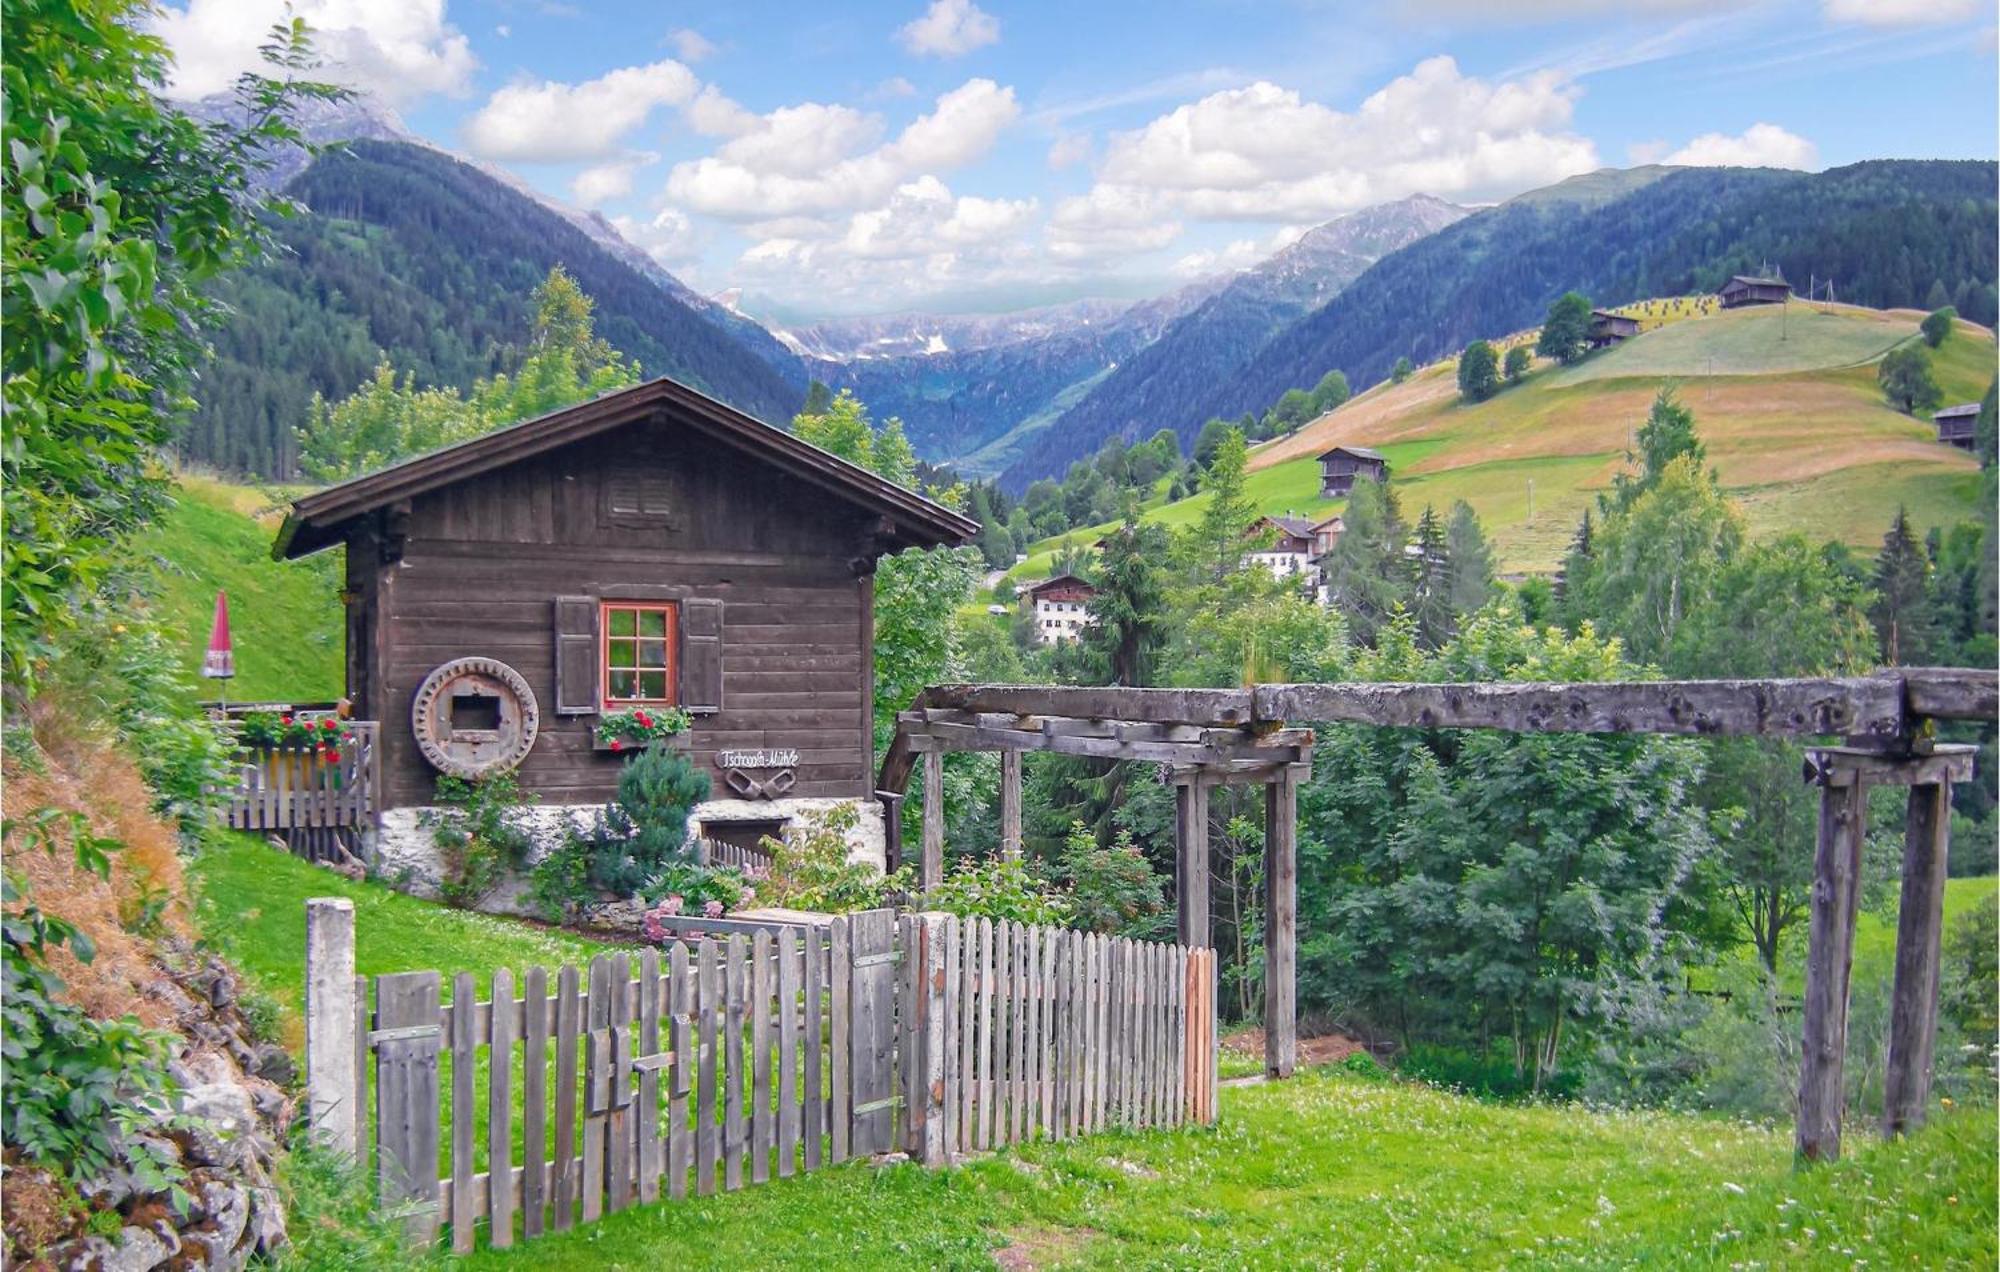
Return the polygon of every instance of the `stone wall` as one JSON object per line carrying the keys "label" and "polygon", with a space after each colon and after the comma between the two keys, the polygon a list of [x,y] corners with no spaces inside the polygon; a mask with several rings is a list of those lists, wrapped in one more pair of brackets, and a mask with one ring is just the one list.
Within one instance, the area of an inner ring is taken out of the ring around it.
{"label": "stone wall", "polygon": [[[849,859],[885,869],[886,847],[883,810],[877,801],[827,798],[790,798],[769,800],[708,800],[696,806],[689,815],[690,834],[704,821],[756,821],[787,820],[841,806],[854,806],[860,815],[849,841]],[[436,898],[443,867],[433,836],[423,823],[429,808],[401,808],[382,811],[368,856],[381,879],[414,895]],[[530,855],[530,865],[559,843],[566,825],[596,817],[602,805],[530,805],[521,811],[532,830],[535,846]],[[530,915],[529,881],[523,874],[504,879],[476,908],[495,914]]]}

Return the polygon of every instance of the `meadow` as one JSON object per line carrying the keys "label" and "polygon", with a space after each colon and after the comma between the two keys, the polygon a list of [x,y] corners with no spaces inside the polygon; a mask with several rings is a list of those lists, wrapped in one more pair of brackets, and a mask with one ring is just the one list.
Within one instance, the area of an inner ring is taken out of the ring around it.
{"label": "meadow", "polygon": [[[1200,1131],[1113,1133],[1062,1144],[1031,1144],[942,1170],[856,1163],[730,1194],[643,1207],[504,1251],[483,1250],[448,1266],[610,1270],[668,1266],[1128,1268],[1464,1267],[1992,1267],[1996,1257],[1993,1105],[1939,1109],[1932,1126],[1910,1139],[1883,1144],[1864,1127],[1850,1128],[1848,1158],[1830,1168],[1795,1167],[1789,1128],[1700,1114],[1485,1101],[1411,1081],[1324,1068],[1284,1082],[1224,1088],[1219,1126]],[[365,973],[428,967],[479,971],[583,959],[605,948],[559,930],[456,911],[313,868],[244,835],[216,841],[192,863],[201,929],[294,1019],[302,975],[303,899],[338,894],[356,901],[359,969]],[[1993,880],[1953,881],[1952,908],[1992,902]],[[1888,939],[1894,924],[1872,915],[1863,928],[1864,955]],[[441,1255],[411,1255],[409,1266],[448,1265]]]}

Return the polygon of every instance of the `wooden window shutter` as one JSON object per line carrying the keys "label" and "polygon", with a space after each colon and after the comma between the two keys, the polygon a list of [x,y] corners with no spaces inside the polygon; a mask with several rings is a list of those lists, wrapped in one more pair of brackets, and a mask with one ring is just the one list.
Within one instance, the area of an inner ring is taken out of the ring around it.
{"label": "wooden window shutter", "polygon": [[554,599],[555,679],[554,710],[557,715],[594,715],[599,709],[599,647],[598,626],[599,606],[596,598],[585,596],[559,596]]}
{"label": "wooden window shutter", "polygon": [[680,705],[690,713],[703,714],[719,712],[722,707],[723,678],[722,647],[724,601],[718,599],[691,598],[681,603],[682,654],[680,672]]}

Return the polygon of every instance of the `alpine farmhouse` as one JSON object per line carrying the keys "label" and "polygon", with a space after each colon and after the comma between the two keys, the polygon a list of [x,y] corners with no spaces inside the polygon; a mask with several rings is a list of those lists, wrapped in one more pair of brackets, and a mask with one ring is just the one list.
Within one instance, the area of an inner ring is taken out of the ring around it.
{"label": "alpine farmhouse", "polygon": [[511,768],[548,817],[605,803],[615,792],[622,760],[596,737],[608,713],[680,707],[693,726],[676,739],[711,776],[714,797],[694,810],[690,825],[705,837],[741,841],[777,831],[803,811],[846,801],[863,811],[854,852],[880,860],[884,822],[873,792],[873,570],[883,554],[969,541],[978,525],[950,510],[671,380],[660,379],[485,435],[304,496],[289,509],[273,550],[282,559],[345,547],[346,687],[356,717],[381,721],[375,864],[431,878],[439,865],[423,821],[441,773],[470,778]]}

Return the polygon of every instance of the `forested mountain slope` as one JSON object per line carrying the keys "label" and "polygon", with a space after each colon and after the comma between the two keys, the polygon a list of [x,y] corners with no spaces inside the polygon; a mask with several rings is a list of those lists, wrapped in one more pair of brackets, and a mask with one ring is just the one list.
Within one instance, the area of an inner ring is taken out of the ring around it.
{"label": "forested mountain slope", "polygon": [[1342,369],[1357,386],[1380,380],[1400,356],[1422,363],[1454,352],[1472,339],[1502,335],[1538,324],[1549,302],[1568,289],[1580,290],[1601,305],[1712,289],[1733,273],[1758,270],[1766,261],[1803,290],[1811,278],[1832,278],[1840,300],[1881,307],[1954,305],[1974,322],[1992,323],[1996,307],[1995,163],[1883,160],[1813,174],[1761,169],[1679,169],[1645,181],[1586,178],[1533,193],[1472,216],[1384,258],[1331,301],[1271,339],[1232,376],[1196,384],[1187,394],[1154,399],[1150,410],[1095,415],[1074,411],[1048,433],[1048,445],[1008,473],[1009,484],[1022,484],[1093,451],[1112,433],[1141,438],[1164,426],[1191,440],[1205,419],[1263,409],[1289,388],[1312,385],[1326,370]]}
{"label": "forested mountain slope", "polygon": [[804,369],[757,354],[749,344],[534,199],[436,150],[394,141],[360,140],[316,158],[287,188],[311,213],[277,223],[281,251],[273,260],[229,279],[218,295],[237,312],[215,340],[215,356],[196,391],[201,405],[181,444],[188,459],[275,478],[294,475],[294,435],[314,391],[337,398],[357,388],[383,356],[423,384],[468,385],[479,376],[511,369],[529,325],[532,288],[559,262],[596,301],[596,331],[650,375],[672,375],[764,420],[786,421],[803,399]]}

